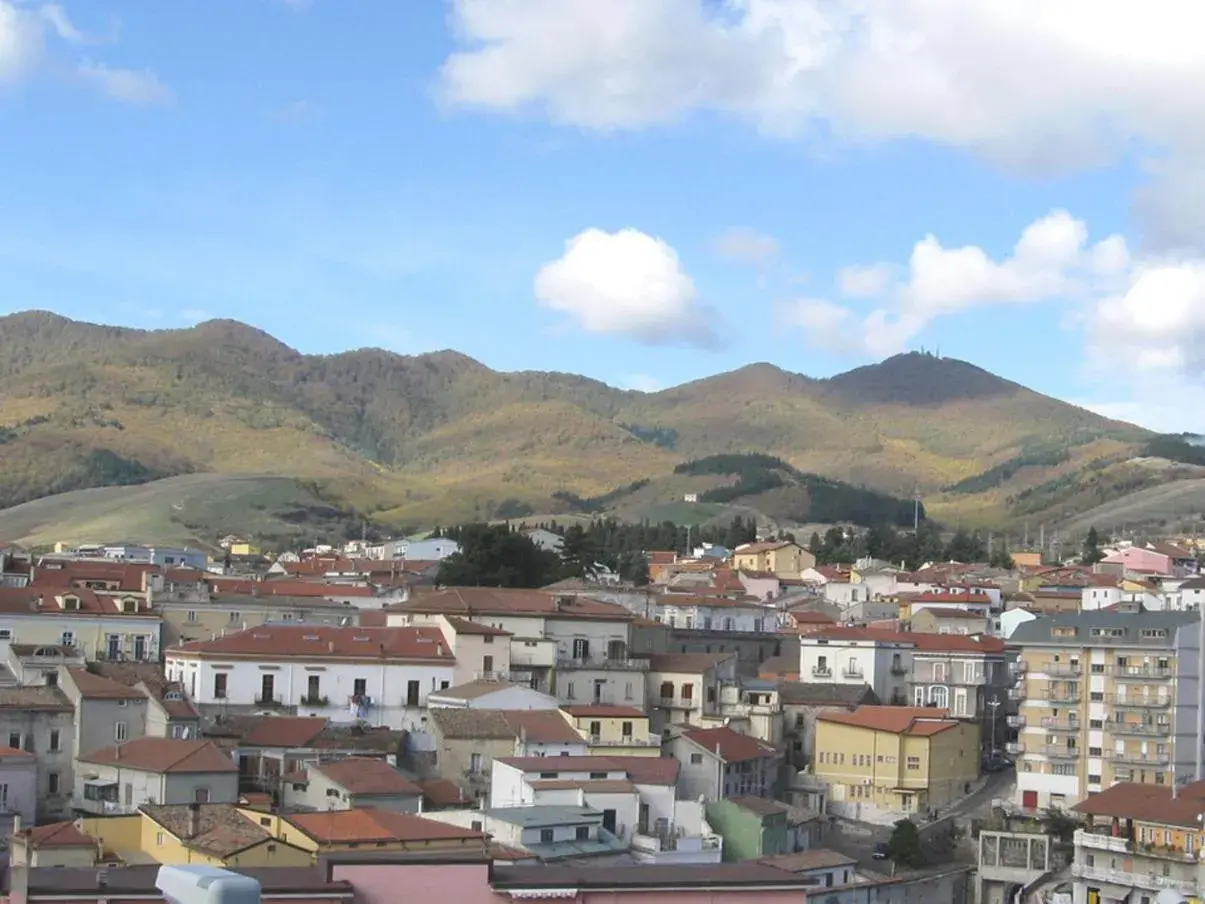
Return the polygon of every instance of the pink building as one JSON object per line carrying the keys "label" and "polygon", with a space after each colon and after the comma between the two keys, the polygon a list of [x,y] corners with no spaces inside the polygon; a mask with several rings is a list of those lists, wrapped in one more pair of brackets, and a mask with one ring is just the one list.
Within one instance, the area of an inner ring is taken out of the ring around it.
{"label": "pink building", "polygon": [[1122,571],[1144,574],[1165,575],[1172,575],[1172,562],[1169,556],[1154,550],[1137,547],[1130,547],[1111,554],[1098,563],[1106,568],[1112,566],[1111,570],[1117,570],[1119,566]]}
{"label": "pink building", "polygon": [[504,904],[535,899],[573,904],[786,904],[804,904],[807,888],[815,888],[815,880],[757,862],[679,866],[653,865],[611,870],[595,866],[500,866],[479,858],[442,856],[434,853],[427,860],[384,855],[355,858],[339,855],[326,860],[329,879],[348,882],[356,888],[356,904],[396,904],[403,889],[406,900],[455,902],[459,904]]}

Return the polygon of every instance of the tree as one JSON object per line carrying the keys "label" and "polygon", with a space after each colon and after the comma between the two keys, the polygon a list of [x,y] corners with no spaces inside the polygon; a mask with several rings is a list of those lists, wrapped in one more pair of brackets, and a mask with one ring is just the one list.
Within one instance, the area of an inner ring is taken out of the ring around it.
{"label": "tree", "polygon": [[897,866],[913,868],[919,868],[924,865],[924,861],[919,832],[916,825],[908,819],[901,819],[894,824],[893,830],[888,842],[888,856]]}
{"label": "tree", "polygon": [[437,573],[437,582],[444,586],[480,586],[533,588],[543,586],[557,579],[561,563],[555,554],[541,549],[524,535],[510,531],[506,525],[468,524],[455,531],[460,551],[442,560]]}
{"label": "tree", "polygon": [[599,554],[594,537],[579,524],[570,527],[563,535],[560,556],[564,576],[582,578],[594,573]]}
{"label": "tree", "polygon": [[988,563],[993,567],[1005,569],[1011,571],[1015,566],[1005,538],[1000,543],[994,546]]}
{"label": "tree", "polygon": [[1084,542],[1083,550],[1081,556],[1081,562],[1085,565],[1095,565],[1105,557],[1099,545],[1099,536],[1096,528],[1094,526],[1089,528],[1087,536]]}

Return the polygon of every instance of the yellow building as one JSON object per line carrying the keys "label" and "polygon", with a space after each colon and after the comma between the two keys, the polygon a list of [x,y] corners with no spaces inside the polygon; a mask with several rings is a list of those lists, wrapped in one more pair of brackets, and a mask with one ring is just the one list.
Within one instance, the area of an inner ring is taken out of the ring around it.
{"label": "yellow building", "polygon": [[733,566],[735,570],[741,571],[771,573],[780,578],[798,579],[804,571],[815,567],[816,563],[815,557],[807,550],[795,543],[788,541],[768,541],[746,544],[737,548],[733,554]]}
{"label": "yellow building", "polygon": [[941,808],[964,796],[979,775],[980,745],[978,725],[949,718],[945,709],[890,706],[862,706],[853,712],[827,711],[816,717],[815,776],[828,784],[830,808],[836,815],[872,821],[898,818],[933,807]]}
{"label": "yellow building", "polygon": [[1197,781],[1179,789],[1175,796],[1169,787],[1147,784],[1120,783],[1093,795],[1074,808],[1087,823],[1075,833],[1072,872],[1075,884],[1074,900],[1102,904],[1105,897],[1118,897],[1117,888],[1124,889],[1132,899],[1154,900],[1167,890],[1178,892],[1181,900],[1200,901],[1205,894],[1205,866],[1200,859],[1205,833],[1200,814],[1205,808],[1205,782]]}
{"label": "yellow building", "polygon": [[229,804],[198,804],[194,805],[146,805],[133,815],[82,818],[79,825],[83,832],[93,838],[106,855],[127,864],[205,865],[232,869],[275,866],[309,866],[313,861],[311,850],[279,840],[263,823],[265,815]]}
{"label": "yellow building", "polygon": [[1119,782],[1170,786],[1176,763],[1187,773],[1195,761],[1190,744],[1182,742],[1178,749],[1174,727],[1192,717],[1192,708],[1177,719],[1179,668],[1177,649],[1193,648],[1200,626],[1195,612],[1128,612],[1093,610],[1076,613],[1061,613],[1019,624],[1009,641],[1021,649],[1016,683],[1008,694],[1020,704],[1018,714],[1009,718],[1018,731],[1018,740],[1008,746],[1017,763],[1017,803],[1028,810],[1068,807]]}
{"label": "yellow building", "polygon": [[371,849],[375,852],[394,851],[483,851],[486,841],[482,832],[435,821],[411,814],[367,808],[322,812],[292,813],[285,816],[255,813],[257,821],[279,840],[311,852],[315,858],[320,853]]}
{"label": "yellow building", "polygon": [[661,755],[661,738],[650,731],[649,718],[641,710],[631,707],[612,705],[580,705],[563,707],[562,714],[587,742],[589,756],[642,756],[657,757]]}

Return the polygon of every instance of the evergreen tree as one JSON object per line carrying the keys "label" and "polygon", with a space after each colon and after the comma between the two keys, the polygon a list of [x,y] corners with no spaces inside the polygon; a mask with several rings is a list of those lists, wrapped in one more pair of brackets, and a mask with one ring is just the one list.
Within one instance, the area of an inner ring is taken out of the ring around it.
{"label": "evergreen tree", "polygon": [[1099,537],[1096,527],[1090,527],[1085,540],[1081,557],[1082,564],[1087,565],[1094,565],[1101,561],[1105,556],[1100,547]]}
{"label": "evergreen tree", "polygon": [[924,859],[918,827],[911,821],[907,819],[901,819],[895,823],[894,828],[888,842],[888,857],[898,866],[909,868],[921,868],[924,864]]}

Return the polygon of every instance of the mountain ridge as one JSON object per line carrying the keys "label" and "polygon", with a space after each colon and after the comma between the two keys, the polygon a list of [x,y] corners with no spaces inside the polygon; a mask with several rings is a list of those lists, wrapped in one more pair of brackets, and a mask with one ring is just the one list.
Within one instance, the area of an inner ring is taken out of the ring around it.
{"label": "mountain ridge", "polygon": [[[777,456],[802,472],[898,495],[923,493],[932,510],[965,518],[981,509],[985,519],[1008,519],[1011,498],[1028,488],[1073,476],[1092,462],[1125,460],[1151,433],[1027,389],[967,362],[912,352],[821,379],[759,362],[650,393],[621,389],[590,377],[555,371],[499,371],[452,348],[413,356],[365,347],[326,355],[305,355],[263,330],[232,320],[211,320],[183,330],[146,330],[81,323],[49,312],[25,312],[0,318],[0,437],[0,506],[43,496],[63,474],[80,481],[91,479],[98,450],[128,464],[128,475],[199,473],[284,476],[318,482],[325,493],[388,523],[491,516],[505,500],[543,512],[559,491],[595,498],[637,481],[652,481],[641,497],[684,495],[672,470],[681,461],[710,455],[755,452]],[[989,493],[942,494],[948,488],[994,468]],[[127,467],[106,457],[101,477]],[[1039,447],[1059,454],[1031,455]]]}

